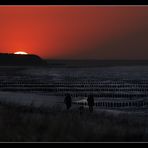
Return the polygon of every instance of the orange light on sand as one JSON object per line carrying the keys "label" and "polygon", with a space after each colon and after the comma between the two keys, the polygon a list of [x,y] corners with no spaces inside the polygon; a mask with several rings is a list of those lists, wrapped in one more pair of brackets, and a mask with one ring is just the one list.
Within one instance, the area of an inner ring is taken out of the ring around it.
{"label": "orange light on sand", "polygon": [[28,53],[21,51],[17,51],[19,52],[15,52],[14,54],[27,55]]}

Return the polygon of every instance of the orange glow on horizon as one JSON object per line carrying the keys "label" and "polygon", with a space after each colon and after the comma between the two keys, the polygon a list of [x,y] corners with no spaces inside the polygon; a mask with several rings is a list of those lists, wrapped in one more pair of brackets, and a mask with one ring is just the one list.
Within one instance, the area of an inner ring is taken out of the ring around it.
{"label": "orange glow on horizon", "polygon": [[28,53],[22,51],[19,51],[14,53],[15,54],[27,55]]}

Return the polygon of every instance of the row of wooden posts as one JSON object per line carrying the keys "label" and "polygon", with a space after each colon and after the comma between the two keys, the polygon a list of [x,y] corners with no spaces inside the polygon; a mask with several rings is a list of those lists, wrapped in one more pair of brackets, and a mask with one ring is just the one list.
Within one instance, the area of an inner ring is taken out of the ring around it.
{"label": "row of wooden posts", "polygon": [[[143,101],[139,101],[127,102],[121,102],[123,101],[119,102],[110,101],[106,102],[108,101],[104,101],[100,102],[95,102],[95,105],[93,106],[98,107],[111,108],[115,108],[130,107],[143,107],[148,106],[148,102]],[[74,104],[82,106],[88,106],[87,102],[76,101],[72,103]]]}
{"label": "row of wooden posts", "polygon": [[[100,98],[100,97],[103,98],[129,98],[127,99],[137,98],[148,97],[148,94],[119,94],[109,93],[111,94],[103,93],[97,93],[92,95],[95,97]],[[86,93],[71,93],[72,98],[73,97],[86,97],[91,93],[92,93],[91,91],[90,93],[88,92]],[[64,96],[68,93],[69,93],[71,92],[63,92],[61,93],[55,93],[56,96]]]}
{"label": "row of wooden posts", "polygon": [[121,92],[119,91],[124,92],[148,92],[148,88],[127,88],[129,89],[125,88],[121,88],[123,89],[119,88],[121,89],[115,88],[116,89],[112,88],[113,89],[107,88],[102,89],[98,88],[84,88],[86,89],[82,88],[57,88],[51,87],[31,86],[19,86],[21,87],[17,86],[0,86],[0,89],[7,89],[18,90],[16,89],[20,90],[18,89],[23,90],[33,90],[31,91],[38,90],[48,91],[61,92],[69,92],[67,91],[76,92],[105,92],[103,91],[108,92]]}
{"label": "row of wooden posts", "polygon": [[73,85],[65,86],[67,85],[61,86],[56,85],[42,84],[43,85],[35,84],[0,84],[0,88],[7,87],[33,87],[37,88],[35,87],[50,88],[55,88],[60,90],[61,89],[77,89],[75,90],[81,89],[85,89],[83,88],[88,89],[103,90],[112,90],[119,89],[117,90],[124,89],[128,90],[132,89],[130,90],[139,89],[148,89],[148,85],[132,85],[126,86],[128,85],[118,86],[111,86],[113,85],[107,86],[100,85],[94,86],[96,85],[91,86],[91,85],[86,86],[80,85]]}
{"label": "row of wooden posts", "polygon": [[[76,85],[111,85],[109,84],[114,85],[119,85],[130,84],[134,85],[135,84],[141,84],[148,85],[148,80],[142,81],[143,80],[137,81],[111,81],[107,82],[103,81],[99,81],[95,80],[96,81],[89,80],[91,81],[81,80],[70,81],[62,82],[55,82],[51,80],[52,81],[47,81],[53,83],[55,85],[67,85],[71,84]],[[9,84],[14,83],[19,84],[23,84],[27,83],[28,85],[28,83],[33,84],[44,84],[44,81],[39,79],[29,79],[31,80],[27,79],[29,78],[22,80],[22,78],[14,80],[12,79],[8,80],[4,80],[4,77],[3,80],[0,80],[0,84]]]}
{"label": "row of wooden posts", "polygon": [[148,97],[148,92],[140,93],[138,93],[142,91],[140,91],[137,93],[126,93],[121,92],[117,93],[116,91],[116,93],[112,92],[106,92],[102,93],[104,92],[87,91],[83,92],[76,91],[70,90],[72,91],[65,91],[67,90],[60,91],[52,89],[36,88],[31,89],[33,88],[0,88],[1,91],[6,91],[21,92],[21,91],[24,92],[42,92],[49,93],[53,94],[57,96],[64,96],[68,93],[70,93],[72,97],[86,97],[91,93],[93,93],[94,98],[95,97],[99,97],[97,98],[101,97],[114,98],[128,98],[130,99],[135,98]]}

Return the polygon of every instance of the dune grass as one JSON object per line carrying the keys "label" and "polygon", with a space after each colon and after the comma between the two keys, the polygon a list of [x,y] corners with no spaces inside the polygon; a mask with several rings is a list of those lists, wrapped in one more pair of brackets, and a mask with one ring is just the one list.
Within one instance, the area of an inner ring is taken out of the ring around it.
{"label": "dune grass", "polygon": [[0,141],[3,142],[109,142],[116,141],[114,142],[130,141],[135,142],[148,141],[148,127],[147,116],[132,115],[124,113],[116,115],[103,112],[95,113],[90,113],[86,110],[83,114],[80,114],[78,110],[74,109],[69,111],[64,110],[58,106],[51,108],[42,108],[44,107],[36,108],[32,106],[34,105],[28,106],[20,106],[12,104],[8,104],[2,103],[0,106]]}

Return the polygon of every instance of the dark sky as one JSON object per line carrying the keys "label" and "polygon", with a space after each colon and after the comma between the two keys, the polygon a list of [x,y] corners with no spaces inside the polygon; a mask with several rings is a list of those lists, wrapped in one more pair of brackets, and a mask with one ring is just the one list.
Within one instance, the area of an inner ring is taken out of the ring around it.
{"label": "dark sky", "polygon": [[60,59],[82,59],[88,59],[148,59],[148,6],[0,6],[0,52],[5,52],[12,53],[18,51],[24,51],[33,54],[37,54],[43,58]]}

